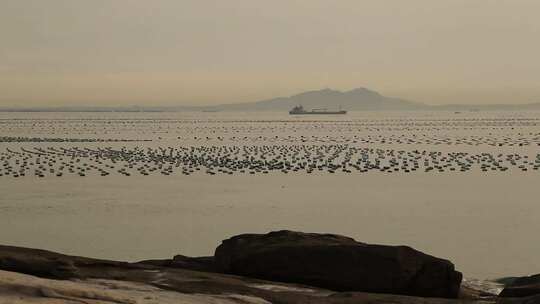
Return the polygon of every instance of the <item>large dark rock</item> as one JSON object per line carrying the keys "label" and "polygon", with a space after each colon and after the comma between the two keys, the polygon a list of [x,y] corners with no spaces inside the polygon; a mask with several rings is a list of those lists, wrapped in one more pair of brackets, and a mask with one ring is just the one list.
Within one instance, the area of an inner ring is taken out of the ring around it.
{"label": "large dark rock", "polygon": [[524,277],[514,278],[504,289],[499,296],[502,297],[527,297],[536,295],[540,295],[540,274],[536,275]]}
{"label": "large dark rock", "polygon": [[317,234],[286,231],[279,231],[266,234],[247,234],[236,236],[226,240],[216,249],[215,256],[216,267],[222,272],[275,281],[304,284],[339,291],[357,291],[431,297],[454,298],[458,296],[462,277],[460,272],[455,271],[454,266],[451,262],[431,256],[405,246],[388,246],[364,244],[347,237],[329,234]]}

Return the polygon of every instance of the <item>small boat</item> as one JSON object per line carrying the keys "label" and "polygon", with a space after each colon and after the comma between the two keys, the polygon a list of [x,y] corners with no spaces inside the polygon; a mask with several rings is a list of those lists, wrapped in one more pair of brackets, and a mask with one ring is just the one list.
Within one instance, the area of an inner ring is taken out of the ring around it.
{"label": "small boat", "polygon": [[296,106],[291,110],[289,112],[290,115],[301,115],[320,114],[345,114],[348,112],[344,110],[333,111],[329,111],[325,109],[314,109],[310,111],[306,111],[301,104],[300,106]]}

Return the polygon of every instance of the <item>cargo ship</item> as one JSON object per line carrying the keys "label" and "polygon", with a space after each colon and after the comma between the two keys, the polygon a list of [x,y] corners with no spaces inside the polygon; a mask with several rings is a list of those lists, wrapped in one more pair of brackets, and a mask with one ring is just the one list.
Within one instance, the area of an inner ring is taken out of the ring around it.
{"label": "cargo ship", "polygon": [[301,115],[320,114],[345,114],[348,112],[344,110],[333,111],[329,111],[325,109],[314,109],[310,111],[306,111],[301,104],[300,106],[296,106],[291,110],[289,112],[290,115]]}

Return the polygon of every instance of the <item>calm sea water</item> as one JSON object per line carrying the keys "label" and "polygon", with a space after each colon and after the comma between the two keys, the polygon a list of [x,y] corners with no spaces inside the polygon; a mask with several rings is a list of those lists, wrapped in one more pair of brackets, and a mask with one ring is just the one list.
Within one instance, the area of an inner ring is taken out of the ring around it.
{"label": "calm sea water", "polygon": [[[429,112],[367,112],[344,115],[294,117],[280,113],[0,113],[0,243],[48,249],[72,254],[134,261],[142,259],[171,257],[175,254],[210,255],[221,240],[240,233],[287,229],[345,234],[363,242],[408,245],[437,256],[451,259],[467,277],[487,278],[540,272],[536,234],[540,229],[540,170],[540,112],[435,113]],[[273,160],[291,163],[290,170],[268,169]],[[314,158],[323,169],[315,168],[310,174],[302,163],[314,163]],[[246,164],[245,173],[231,164]],[[344,162],[352,165],[345,171],[340,167]]]}

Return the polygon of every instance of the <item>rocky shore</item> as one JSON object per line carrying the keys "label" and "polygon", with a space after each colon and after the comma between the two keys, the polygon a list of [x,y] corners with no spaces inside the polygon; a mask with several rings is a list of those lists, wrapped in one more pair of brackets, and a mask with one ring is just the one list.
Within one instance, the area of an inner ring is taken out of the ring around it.
{"label": "rocky shore", "polygon": [[352,303],[437,304],[477,303],[524,304],[540,303],[540,275],[523,278],[509,278],[505,280],[506,286],[498,296],[496,290],[498,285],[493,282],[491,288],[485,288],[485,284],[463,279],[450,261],[431,256],[406,246],[386,246],[361,243],[350,238],[337,235],[279,231],[266,234],[247,234],[235,236],[222,242],[212,257],[188,257],[179,255],[167,260],[150,260],[132,263],[104,260],[65,255],[48,251],[0,245],[0,303],[217,303],[258,304],[275,303],[282,304],[315,303],[347,304]]}

